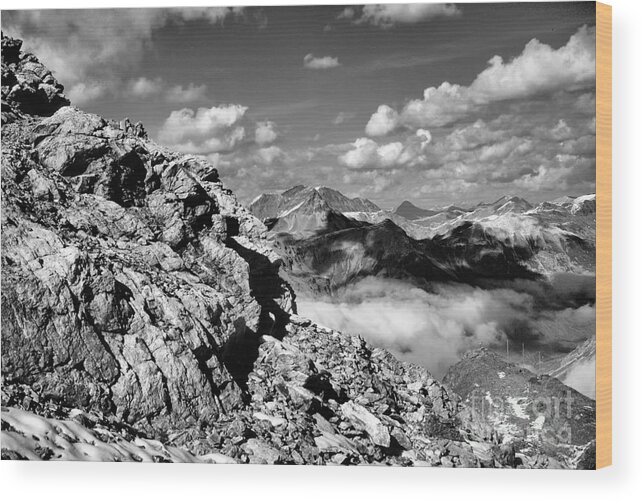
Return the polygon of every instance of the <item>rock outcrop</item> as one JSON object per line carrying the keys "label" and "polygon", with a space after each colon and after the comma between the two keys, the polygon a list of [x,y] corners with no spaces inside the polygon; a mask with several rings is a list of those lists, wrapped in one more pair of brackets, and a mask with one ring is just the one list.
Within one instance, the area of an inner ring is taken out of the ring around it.
{"label": "rock outcrop", "polygon": [[[3,383],[23,382],[39,388],[41,393],[66,405],[100,409],[155,431],[194,425],[204,420],[213,420],[242,404],[243,380],[235,347],[244,339],[280,331],[293,305],[289,287],[276,276],[280,260],[264,244],[265,227],[237,203],[233,195],[221,185],[212,166],[199,158],[174,154],[149,141],[139,130],[109,122],[52,99],[48,108],[33,112],[31,96],[11,91],[7,98],[19,112],[29,115],[2,126],[2,348]],[[26,82],[24,75],[34,73],[35,58],[17,52],[21,43],[3,38],[3,59],[18,82]],[[42,120],[36,115],[56,111]],[[257,284],[271,282],[270,290]],[[55,82],[46,84],[62,90]]]}
{"label": "rock outcrop", "polygon": [[533,467],[566,468],[575,468],[577,459],[595,438],[595,404],[593,400],[565,385],[555,378],[547,375],[536,375],[528,370],[507,362],[501,356],[486,349],[480,349],[466,355],[460,362],[451,367],[443,379],[444,383],[461,397],[464,404],[459,415],[462,422],[463,433],[511,448],[519,463]]}
{"label": "rock outcrop", "polygon": [[51,72],[32,54],[21,51],[22,41],[8,37],[2,34],[2,87],[1,91],[2,105],[2,124],[8,123],[25,114],[30,115],[50,116],[62,106],[69,105],[69,101],[63,93],[63,88],[55,79]]}

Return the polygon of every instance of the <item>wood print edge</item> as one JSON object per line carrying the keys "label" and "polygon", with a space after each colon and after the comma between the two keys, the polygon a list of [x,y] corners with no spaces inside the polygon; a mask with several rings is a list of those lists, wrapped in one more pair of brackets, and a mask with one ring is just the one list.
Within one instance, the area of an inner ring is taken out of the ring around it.
{"label": "wood print edge", "polygon": [[596,9],[596,181],[597,210],[596,225],[596,337],[597,345],[596,368],[596,468],[612,465],[612,275],[612,109],[612,6],[596,2]]}

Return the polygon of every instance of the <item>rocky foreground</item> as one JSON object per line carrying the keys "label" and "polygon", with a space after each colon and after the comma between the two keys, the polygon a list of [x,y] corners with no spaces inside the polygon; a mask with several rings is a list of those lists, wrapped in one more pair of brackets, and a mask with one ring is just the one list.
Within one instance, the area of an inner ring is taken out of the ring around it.
{"label": "rocky foreground", "polygon": [[[356,338],[318,326],[297,315],[292,289],[279,276],[280,260],[266,236],[266,227],[246,210],[221,183],[214,167],[200,158],[173,153],[149,140],[142,125],[112,122],[69,106],[62,88],[33,55],[22,52],[20,41],[2,37],[2,458],[137,461],[190,461],[283,464],[366,464],[465,467],[591,467],[591,432],[571,441],[557,434],[542,436],[546,446],[535,448],[521,440],[521,430],[543,420],[521,408],[522,426],[490,434],[483,427],[472,426],[467,400],[434,379],[425,369],[404,363]],[[477,358],[482,365],[489,354],[482,353]],[[591,415],[582,415],[592,428]]]}

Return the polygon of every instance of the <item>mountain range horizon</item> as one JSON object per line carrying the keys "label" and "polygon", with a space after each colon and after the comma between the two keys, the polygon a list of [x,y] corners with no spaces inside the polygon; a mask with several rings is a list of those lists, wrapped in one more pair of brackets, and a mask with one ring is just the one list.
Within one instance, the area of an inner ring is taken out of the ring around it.
{"label": "mountain range horizon", "polygon": [[431,212],[454,207],[462,210],[471,209],[478,206],[490,205],[494,205],[504,200],[519,199],[533,206],[543,202],[560,203],[566,200],[570,201],[579,197],[595,195],[595,192],[559,196],[552,199],[545,198],[538,202],[530,200],[526,197],[519,196],[511,192],[496,198],[467,202],[460,200],[454,200],[446,204],[428,204],[417,200],[403,199],[395,204],[385,207],[372,201],[369,196],[357,196],[346,195],[339,189],[333,188],[323,185],[318,185],[314,186],[302,184],[296,184],[291,186],[259,193],[259,194],[246,205],[250,206],[258,200],[262,195],[282,195],[292,190],[301,189],[330,190],[341,194],[347,198],[358,200],[365,200],[379,209],[377,210],[389,210],[398,214],[400,209],[404,210],[405,206],[413,206],[409,209]]}

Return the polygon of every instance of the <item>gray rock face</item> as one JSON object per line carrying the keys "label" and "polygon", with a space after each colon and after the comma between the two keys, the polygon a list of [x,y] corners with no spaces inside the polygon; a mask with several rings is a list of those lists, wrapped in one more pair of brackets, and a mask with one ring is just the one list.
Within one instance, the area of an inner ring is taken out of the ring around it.
{"label": "gray rock face", "polygon": [[[40,393],[69,406],[99,409],[151,430],[152,434],[216,419],[243,404],[243,373],[239,374],[235,344],[281,328],[292,307],[291,289],[276,276],[280,262],[264,243],[265,227],[237,203],[235,197],[220,184],[215,170],[203,160],[170,152],[148,140],[140,128],[114,123],[65,105],[43,120],[30,116],[2,126],[2,315],[2,375],[5,384],[27,383],[39,388]],[[27,63],[28,57],[19,52],[20,44],[3,38],[3,65],[15,72],[17,81],[26,82],[23,73],[48,75]],[[12,91],[9,95],[20,112],[34,112],[24,106],[25,98]],[[259,285],[270,282],[270,291]]]}
{"label": "gray rock face", "polygon": [[448,371],[444,378],[444,383],[454,390],[463,400],[464,404],[459,416],[466,431],[474,436],[508,447],[498,449],[501,464],[507,464],[508,458],[514,454],[515,450],[530,450],[530,458],[522,453],[518,456],[522,464],[527,464],[532,467],[561,467],[574,468],[575,460],[595,437],[595,401],[566,386],[557,379],[546,375],[538,376],[528,370],[507,362],[498,355],[486,349],[480,349],[468,354]]}
{"label": "gray rock face", "polygon": [[2,33],[2,124],[12,121],[22,114],[47,116],[52,114],[61,107],[68,105],[69,101],[63,93],[63,87],[56,80],[48,69],[32,54],[21,51],[22,41],[7,37]]}

